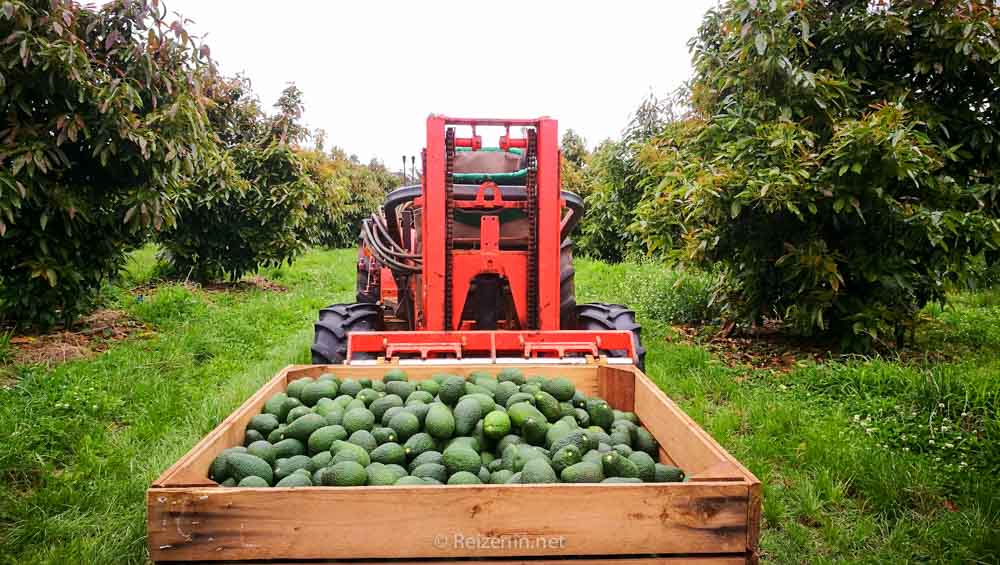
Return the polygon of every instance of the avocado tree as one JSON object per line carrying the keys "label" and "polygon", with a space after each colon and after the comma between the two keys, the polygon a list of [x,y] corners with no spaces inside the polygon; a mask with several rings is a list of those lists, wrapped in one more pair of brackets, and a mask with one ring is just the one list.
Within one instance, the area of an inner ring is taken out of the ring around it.
{"label": "avocado tree", "polygon": [[180,195],[190,175],[213,157],[214,144],[207,120],[201,80],[210,66],[208,50],[188,35],[181,22],[166,20],[166,11],[155,2],[117,0],[95,10],[72,3],[43,0],[10,0],[0,3],[0,105],[5,110],[0,120],[0,312],[19,323],[47,325],[71,320],[87,306],[102,282],[119,271],[128,250],[141,243],[151,230],[174,224]]}
{"label": "avocado tree", "polygon": [[308,133],[298,122],[302,112],[300,91],[292,85],[286,88],[278,105],[279,113],[269,117],[262,112],[248,81],[243,78],[224,79],[216,77],[206,90],[211,98],[208,116],[221,150],[220,157],[201,169],[185,192],[185,205],[179,209],[177,222],[160,233],[158,239],[164,249],[160,256],[168,261],[175,275],[200,281],[235,279],[266,266],[275,266],[291,260],[304,250],[309,243],[318,239],[322,218],[309,212],[321,194],[295,144]]}
{"label": "avocado tree", "polygon": [[1000,161],[1000,109],[995,102],[1000,84],[1000,11],[993,2],[891,0],[871,1],[736,0],[708,13],[691,45],[695,67],[692,100],[696,130],[679,145],[674,135],[657,137],[645,160],[658,189],[638,213],[642,223],[633,225],[653,245],[660,245],[679,228],[684,234],[688,258],[722,265],[727,273],[729,314],[749,320],[779,316],[803,333],[826,333],[841,337],[845,346],[857,349],[901,342],[925,302],[943,300],[949,284],[963,280],[972,256],[996,262],[1000,236],[997,172]]}

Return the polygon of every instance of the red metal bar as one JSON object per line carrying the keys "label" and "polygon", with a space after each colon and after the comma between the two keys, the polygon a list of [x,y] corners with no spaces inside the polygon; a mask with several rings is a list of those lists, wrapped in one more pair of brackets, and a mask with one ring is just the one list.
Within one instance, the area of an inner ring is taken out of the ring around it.
{"label": "red metal bar", "polygon": [[560,235],[561,216],[559,176],[559,145],[557,120],[551,119],[539,119],[537,129],[537,138],[538,238],[537,247],[539,271],[538,276],[538,296],[539,330],[558,330],[560,326]]}
{"label": "red metal bar", "polygon": [[439,357],[469,358],[474,357],[541,357],[540,353],[553,353],[559,356],[571,353],[597,354],[608,351],[624,351],[628,357],[635,358],[631,331],[564,331],[466,331],[444,332],[429,331],[421,332],[354,332],[348,335],[348,360],[356,353],[368,353],[379,357],[392,358],[402,354],[417,354],[423,359]]}
{"label": "red metal bar", "polygon": [[423,202],[422,223],[423,261],[422,308],[424,319],[417,321],[416,327],[431,330],[444,330],[445,278],[445,268],[446,262],[444,241],[446,236],[445,199],[445,117],[431,115],[427,121],[426,163],[422,188]]}
{"label": "red metal bar", "polygon": [[446,125],[492,126],[510,127],[511,126],[535,126],[541,121],[547,119],[547,117],[524,119],[483,118],[468,118],[433,115],[428,119],[438,118],[443,120]]}
{"label": "red metal bar", "polygon": [[468,147],[474,150],[479,150],[482,146],[482,141],[481,136],[474,136],[470,138],[460,138],[456,137],[455,142],[455,147]]}

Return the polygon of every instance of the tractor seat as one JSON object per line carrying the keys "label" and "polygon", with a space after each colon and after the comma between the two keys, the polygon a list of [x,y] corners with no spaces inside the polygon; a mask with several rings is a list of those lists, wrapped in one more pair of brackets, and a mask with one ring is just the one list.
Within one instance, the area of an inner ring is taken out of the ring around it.
{"label": "tractor seat", "polygon": [[457,148],[453,164],[453,175],[455,184],[473,184],[477,185],[487,181],[492,181],[500,185],[524,185],[527,177],[527,165],[525,156],[518,150],[504,151],[497,148],[485,148],[473,151],[466,148]]}

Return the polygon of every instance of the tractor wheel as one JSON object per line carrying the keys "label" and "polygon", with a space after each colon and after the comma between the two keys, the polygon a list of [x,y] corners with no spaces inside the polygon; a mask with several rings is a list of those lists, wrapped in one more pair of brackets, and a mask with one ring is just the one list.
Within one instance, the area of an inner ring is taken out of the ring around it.
{"label": "tractor wheel", "polygon": [[[319,322],[314,324],[315,332],[314,343],[311,348],[312,354],[312,363],[317,364],[339,364],[345,361],[347,353],[347,337],[350,332],[359,331],[373,331],[378,329],[382,309],[377,304],[363,303],[356,304],[335,304],[319,310]],[[364,354],[356,354],[354,359],[369,358]]]}
{"label": "tractor wheel", "polygon": [[573,265],[572,240],[567,237],[561,244],[560,267],[560,329],[567,330],[576,329],[577,319],[575,291],[575,270]]}
{"label": "tractor wheel", "polygon": [[[637,366],[640,370],[644,370],[645,350],[642,345],[641,338],[641,327],[636,321],[634,312],[625,306],[605,303],[588,303],[578,305],[576,309],[577,317],[577,328],[583,330],[626,330],[632,332],[634,346],[637,358]],[[608,355],[612,357],[626,357],[626,350],[608,350]]]}

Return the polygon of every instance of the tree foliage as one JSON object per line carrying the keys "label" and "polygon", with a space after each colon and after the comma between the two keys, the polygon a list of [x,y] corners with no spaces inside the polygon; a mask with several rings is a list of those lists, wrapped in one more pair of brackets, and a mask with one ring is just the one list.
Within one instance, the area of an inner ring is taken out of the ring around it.
{"label": "tree foliage", "polygon": [[169,21],[163,8],[140,0],[112,2],[97,10],[72,3],[43,0],[13,0],[0,3],[0,107],[5,108],[0,127],[0,312],[18,322],[48,325],[75,317],[87,304],[103,280],[115,274],[123,263],[126,251],[140,243],[152,228],[173,225],[178,211],[178,198],[190,176],[213,158],[214,146],[208,125],[200,79],[209,63],[208,52],[188,35],[181,22]]}
{"label": "tree foliage", "polygon": [[586,181],[590,185],[586,192],[587,213],[580,227],[577,248],[589,256],[612,262],[619,262],[627,258],[644,254],[647,248],[640,235],[631,227],[636,221],[636,210],[646,195],[647,183],[650,176],[644,169],[644,163],[637,159],[638,154],[652,137],[663,130],[672,116],[671,104],[651,95],[644,99],[632,116],[620,141],[607,140],[599,145],[589,158]]}
{"label": "tree foliage", "polygon": [[321,186],[322,196],[311,212],[321,219],[317,243],[334,248],[355,247],[358,243],[361,222],[382,205],[387,193],[400,185],[400,179],[389,171],[377,159],[365,166],[350,160],[341,149],[334,148],[329,156],[317,150],[306,154],[310,176]]}
{"label": "tree foliage", "polygon": [[861,348],[901,339],[924,303],[943,300],[948,283],[962,280],[971,256],[995,262],[1000,241],[997,166],[1000,150],[996,96],[1000,85],[999,10],[993,3],[957,1],[734,1],[708,13],[692,45],[696,73],[691,90],[696,121],[681,145],[674,134],[657,136],[643,160],[658,188],[640,211],[641,223],[632,225],[654,246],[669,245],[672,235],[683,231],[688,258],[723,265],[728,277],[730,314],[753,320],[766,316],[782,317],[804,333],[829,332],[841,336],[848,347]]}
{"label": "tree foliage", "polygon": [[189,189],[187,205],[181,209],[178,222],[158,235],[166,258],[177,275],[204,281],[225,278],[235,279],[266,266],[275,266],[294,258],[319,237],[321,218],[309,212],[321,198],[320,188],[309,173],[309,167],[292,143],[301,141],[308,132],[298,121],[302,114],[301,93],[293,84],[287,87],[276,105],[278,114],[265,116],[246,79],[216,78],[210,90],[213,102],[208,115],[222,150],[222,156],[214,166],[204,168]]}

